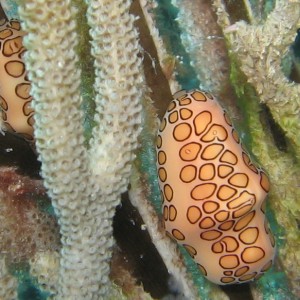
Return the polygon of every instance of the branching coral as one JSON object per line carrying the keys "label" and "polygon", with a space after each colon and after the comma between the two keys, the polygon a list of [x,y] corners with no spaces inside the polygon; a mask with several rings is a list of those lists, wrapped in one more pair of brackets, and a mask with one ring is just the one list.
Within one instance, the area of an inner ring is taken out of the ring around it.
{"label": "branching coral", "polygon": [[130,171],[130,162],[133,158],[132,149],[137,148],[137,138],[140,131],[139,125],[141,121],[141,106],[140,102],[144,93],[144,78],[142,74],[140,51],[137,32],[133,25],[135,17],[128,13],[131,1],[87,1],[88,5],[87,18],[91,29],[90,33],[92,38],[92,54],[95,58],[95,69],[96,79],[94,87],[98,94],[95,99],[96,105],[95,121],[100,125],[94,128],[89,151],[91,159],[90,166],[93,171],[99,178],[99,185],[109,195],[113,192],[126,192],[128,181],[128,175]]}
{"label": "branching coral", "polygon": [[42,165],[42,174],[59,222],[62,240],[57,299],[100,299],[109,293],[109,262],[113,243],[112,232],[112,218],[115,207],[119,202],[121,194],[126,188],[130,171],[130,162],[133,158],[133,151],[137,146],[138,125],[141,121],[140,113],[141,109],[140,100],[143,94],[143,79],[140,60],[136,57],[139,51],[137,45],[137,33],[133,28],[134,18],[128,14],[130,1],[114,1],[112,5],[107,1],[88,1],[88,19],[92,28],[91,33],[93,40],[93,54],[95,58],[96,81],[95,86],[97,94],[95,101],[96,105],[95,125],[89,151],[84,147],[83,126],[83,114],[80,109],[81,100],[79,88],[80,82],[80,72],[77,67],[78,58],[75,52],[78,38],[75,29],[75,11],[69,0],[56,2],[46,1],[20,1],[20,16],[24,23],[24,29],[27,33],[24,43],[28,51],[26,55],[26,64],[32,84],[33,106],[35,110],[35,133],[36,145]]}
{"label": "branching coral", "polygon": [[282,57],[288,52],[290,46],[294,41],[297,29],[300,25],[300,7],[299,3],[290,1],[278,0],[274,9],[268,16],[266,20],[263,24],[258,24],[258,20],[253,20],[253,24],[248,24],[244,22],[238,22],[233,25],[229,19],[222,1],[214,1],[218,11],[219,21],[224,30],[232,50],[236,55],[241,65],[241,69],[248,78],[248,82],[254,86],[260,98],[261,102],[266,103],[270,109],[275,120],[282,128],[294,146],[299,160],[299,152],[296,150],[300,148],[300,103],[299,99],[300,89],[300,85],[290,81],[286,77],[283,72],[281,62]]}

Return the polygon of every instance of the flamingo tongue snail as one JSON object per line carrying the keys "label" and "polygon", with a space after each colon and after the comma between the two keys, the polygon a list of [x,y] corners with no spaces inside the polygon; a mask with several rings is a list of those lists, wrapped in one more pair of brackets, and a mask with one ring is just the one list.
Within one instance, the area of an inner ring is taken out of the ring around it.
{"label": "flamingo tongue snail", "polygon": [[4,20],[0,20],[0,103],[4,125],[7,130],[21,135],[28,140],[33,140],[33,115],[34,113],[30,105],[32,98],[29,93],[31,85],[27,78],[26,74],[25,65],[22,59],[25,49],[22,43],[23,37],[25,33],[22,31],[19,21],[15,20],[8,21]]}
{"label": "flamingo tongue snail", "polygon": [[176,92],[161,123],[157,138],[157,165],[159,182],[163,200],[163,222],[168,235],[185,247],[205,276],[211,281],[220,285],[246,282],[258,278],[272,266],[275,253],[275,243],[274,238],[268,227],[265,215],[265,199],[269,190],[269,183],[268,178],[262,169],[254,165],[245,150],[227,114],[211,94],[198,90]]}

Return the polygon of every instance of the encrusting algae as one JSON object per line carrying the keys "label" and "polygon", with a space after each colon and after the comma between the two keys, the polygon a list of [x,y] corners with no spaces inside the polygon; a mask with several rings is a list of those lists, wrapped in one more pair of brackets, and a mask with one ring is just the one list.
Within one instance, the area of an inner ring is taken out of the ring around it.
{"label": "encrusting algae", "polygon": [[[199,1],[109,0],[85,1],[17,0],[18,6],[11,0],[5,0],[3,5],[9,18],[19,18],[26,36],[22,39],[27,52],[19,57],[24,59],[27,74],[25,80],[30,80],[30,114],[34,113],[34,147],[41,164],[41,175],[57,219],[60,235],[55,230],[53,248],[45,244],[25,253],[31,276],[48,297],[59,299],[125,299],[152,298],[135,280],[128,279],[132,274],[124,273],[124,284],[138,286],[133,293],[116,285],[110,271],[115,242],[112,228],[115,211],[121,200],[121,193],[128,193],[130,201],[136,206],[155,247],[170,275],[168,293],[184,299],[230,299],[230,288],[224,290],[206,280],[185,249],[179,247],[166,235],[161,220],[161,198],[156,170],[155,138],[158,127],[157,114],[162,117],[174,93],[180,89],[205,89],[214,94],[231,115],[244,143],[268,173],[271,185],[267,207],[267,215],[276,239],[277,252],[274,265],[263,277],[249,285],[253,299],[296,299],[299,294],[299,206],[297,202],[299,192],[299,84],[288,79],[282,70],[282,57],[286,56],[300,26],[300,4],[296,1],[271,1],[274,8],[267,10],[267,1],[244,1],[238,5],[239,9],[233,9],[230,1]],[[0,299],[15,299],[20,297],[20,277],[12,269],[6,245],[0,245]],[[283,133],[285,144],[284,149],[279,149],[274,141],[278,138],[270,122],[276,123]],[[32,197],[29,207],[34,211],[41,208],[33,202],[43,190],[38,189],[33,193],[22,192],[26,199]],[[36,216],[49,215],[49,227],[58,228],[50,208]],[[10,199],[21,216],[22,207],[11,194]],[[0,209],[8,194],[2,187]],[[9,129],[2,117],[1,127],[6,133]],[[1,209],[3,224],[10,224]],[[40,183],[31,181],[29,191],[32,183],[39,188]],[[11,175],[16,172],[16,168],[10,168]],[[0,81],[0,95],[4,91]],[[1,141],[9,138],[7,132]],[[14,127],[16,134],[23,133]]]}

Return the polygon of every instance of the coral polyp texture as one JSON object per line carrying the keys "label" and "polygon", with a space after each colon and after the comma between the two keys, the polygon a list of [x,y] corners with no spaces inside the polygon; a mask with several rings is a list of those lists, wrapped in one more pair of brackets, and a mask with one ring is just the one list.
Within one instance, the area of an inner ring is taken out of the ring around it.
{"label": "coral polyp texture", "polygon": [[[130,1],[87,1],[88,12],[86,16],[91,27],[92,45],[92,53],[95,58],[95,87],[96,93],[95,102],[96,110],[94,118],[95,123],[89,149],[85,145],[83,126],[84,116],[80,107],[81,103],[80,86],[81,81],[76,50],[78,39],[76,28],[76,11],[69,1],[52,2],[20,1],[19,12],[27,35],[24,39],[24,44],[27,50],[25,58],[28,75],[32,83],[33,107],[35,111],[35,132],[36,148],[42,163],[41,173],[60,225],[61,241],[62,245],[56,295],[57,299],[100,299],[109,293],[111,287],[109,283],[109,265],[112,247],[114,243],[112,235],[112,220],[116,206],[120,201],[120,193],[126,190],[129,178],[133,153],[137,146],[137,137],[141,120],[141,99],[143,95],[143,76],[140,59],[138,59],[137,34],[133,27],[134,17],[128,13]],[[107,68],[102,68],[102,64],[107,64]]]}
{"label": "coral polyp texture", "polygon": [[188,91],[183,90],[175,94],[175,99],[171,102],[160,127],[157,139],[157,165],[163,199],[163,214],[165,227],[169,235],[184,246],[197,263],[199,268],[208,279],[218,284],[240,283],[258,278],[271,267],[275,252],[275,242],[266,222],[265,213],[265,199],[269,189],[269,182],[265,173],[254,165],[241,144],[240,140],[227,114],[220,106],[215,98],[209,94],[198,90]]}
{"label": "coral polyp texture", "polygon": [[0,75],[1,79],[0,84],[0,102],[2,113],[2,118],[4,122],[2,126],[4,130],[8,130],[22,135],[29,140],[32,140],[33,130],[33,111],[30,105],[32,98],[30,94],[30,85],[24,63],[22,59],[25,51],[22,40],[25,32],[21,30],[20,22],[16,20],[7,21],[3,19],[0,22]]}

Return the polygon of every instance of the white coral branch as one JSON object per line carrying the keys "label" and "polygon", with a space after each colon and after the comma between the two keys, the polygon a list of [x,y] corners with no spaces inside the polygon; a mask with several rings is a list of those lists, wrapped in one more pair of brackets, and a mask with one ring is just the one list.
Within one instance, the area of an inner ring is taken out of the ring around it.
{"label": "white coral branch", "polygon": [[[97,94],[95,99],[96,105],[96,111],[95,120],[97,124],[93,131],[93,137],[90,142],[90,156],[94,157],[90,162],[93,173],[101,178],[100,184],[105,190],[112,188],[119,192],[124,192],[127,188],[130,165],[133,158],[133,150],[137,148],[137,138],[141,129],[141,102],[144,92],[144,78],[142,70],[142,62],[138,40],[138,34],[133,24],[135,19],[129,12],[131,1],[125,0],[111,1],[107,0],[99,1],[87,1],[88,5],[87,19],[91,28],[90,32],[92,39],[92,54],[95,59],[95,64],[96,81],[94,87]],[[114,184],[111,184],[112,177],[115,177]]]}
{"label": "white coral branch", "polygon": [[[92,27],[93,53],[95,57],[96,77],[95,87],[97,91],[95,120],[97,124],[94,129],[89,152],[84,146],[83,123],[83,114],[80,109],[81,100],[79,88],[80,82],[80,72],[78,68],[78,58],[75,52],[78,39],[75,27],[75,12],[70,0],[53,1],[49,0],[31,1],[20,1],[20,16],[24,22],[24,30],[29,33],[23,42],[28,50],[25,60],[32,86],[31,93],[34,99],[32,105],[35,111],[35,136],[37,149],[42,165],[42,175],[60,224],[62,243],[58,284],[57,299],[101,299],[109,294],[109,261],[111,257],[111,248],[114,242],[112,236],[112,219],[115,207],[120,202],[120,193],[126,189],[133,152],[137,145],[137,137],[141,120],[141,109],[140,100],[143,95],[141,69],[141,63],[137,56],[138,51],[137,34],[133,27],[133,17],[128,14],[129,1],[114,1],[115,9],[109,10],[110,1],[94,1],[88,2],[89,9],[88,18]],[[108,23],[109,27],[103,27],[101,22]]]}

